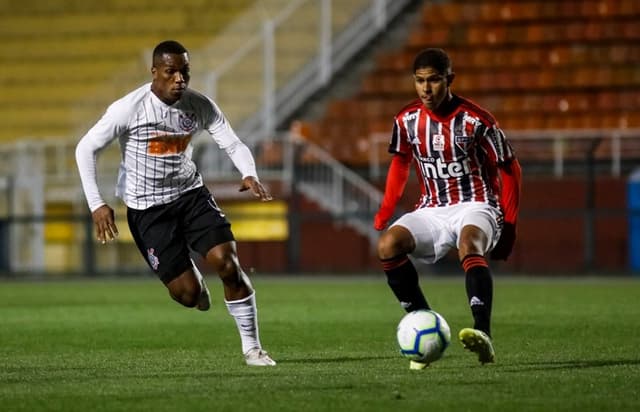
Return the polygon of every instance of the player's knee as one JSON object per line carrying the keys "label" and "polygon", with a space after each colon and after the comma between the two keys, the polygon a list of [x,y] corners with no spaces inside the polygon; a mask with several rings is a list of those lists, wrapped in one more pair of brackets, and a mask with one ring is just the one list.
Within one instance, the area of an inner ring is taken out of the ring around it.
{"label": "player's knee", "polygon": [[488,244],[489,240],[486,234],[476,226],[468,225],[463,228],[460,237],[458,247],[458,253],[461,261],[466,255],[483,255],[488,248]]}
{"label": "player's knee", "polygon": [[410,253],[413,249],[413,239],[406,239],[405,233],[403,231],[395,230],[392,228],[383,233],[378,242],[378,258],[383,259],[388,259],[403,254]]}
{"label": "player's knee", "polygon": [[201,286],[199,282],[183,281],[179,281],[173,282],[167,285],[170,294],[173,299],[182,305],[190,308],[196,306],[201,292]]}
{"label": "player's knee", "polygon": [[395,241],[391,236],[388,236],[388,232],[384,232],[386,233],[382,234],[378,241],[377,247],[378,257],[381,259],[386,259],[390,258],[394,256],[393,251],[395,249],[394,245]]}
{"label": "player's knee", "polygon": [[466,256],[471,255],[484,255],[485,251],[485,245],[479,242],[467,241],[461,241],[458,247],[458,255],[461,262]]}
{"label": "player's knee", "polygon": [[183,294],[181,299],[180,302],[183,306],[187,307],[192,308],[196,306],[198,301],[198,295],[189,293],[185,294]]}
{"label": "player's knee", "polygon": [[179,303],[186,307],[191,308],[196,306],[198,302],[199,293],[194,290],[184,290],[178,294],[171,293],[172,297]]}
{"label": "player's knee", "polygon": [[228,258],[220,261],[217,267],[217,272],[221,280],[226,283],[232,282],[236,281],[239,277],[239,270],[237,262],[234,259]]}

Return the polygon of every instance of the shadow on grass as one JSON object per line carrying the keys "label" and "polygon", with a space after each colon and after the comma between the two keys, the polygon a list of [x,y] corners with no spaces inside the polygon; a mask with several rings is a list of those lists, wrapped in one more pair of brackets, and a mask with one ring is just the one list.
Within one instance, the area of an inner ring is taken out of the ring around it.
{"label": "shadow on grass", "polygon": [[619,359],[615,360],[575,360],[565,361],[561,360],[557,361],[548,361],[530,362],[512,363],[508,366],[520,366],[516,369],[510,368],[505,369],[506,372],[522,372],[524,369],[528,371],[536,370],[538,371],[553,370],[572,369],[570,370],[581,369],[596,368],[618,366],[633,366],[640,365],[640,359]]}
{"label": "shadow on grass", "polygon": [[279,359],[276,361],[280,364],[288,364],[301,363],[312,364],[335,363],[354,362],[369,361],[373,361],[387,359],[396,359],[398,356],[379,356],[357,357],[346,357],[343,356],[339,357],[330,357],[308,358],[289,358]]}

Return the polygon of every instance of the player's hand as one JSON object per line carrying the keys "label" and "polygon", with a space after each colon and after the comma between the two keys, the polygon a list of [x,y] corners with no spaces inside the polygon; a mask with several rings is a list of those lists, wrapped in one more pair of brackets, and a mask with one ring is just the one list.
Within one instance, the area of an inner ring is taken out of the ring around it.
{"label": "player's hand", "polygon": [[515,224],[511,223],[505,222],[503,228],[500,239],[496,245],[490,253],[491,259],[496,260],[507,260],[511,253],[513,249],[515,243],[516,237],[516,228]]}
{"label": "player's hand", "polygon": [[268,201],[272,200],[272,196],[267,190],[255,177],[251,176],[246,176],[242,181],[241,187],[238,191],[243,192],[251,189],[254,195],[254,196],[258,197],[261,201]]}
{"label": "player's hand", "polygon": [[389,211],[385,209],[381,208],[376,214],[374,218],[374,229],[380,231],[384,230],[387,226],[387,225],[393,214],[393,211]]}
{"label": "player's hand", "polygon": [[104,244],[108,241],[114,240],[119,234],[115,221],[114,212],[112,208],[105,204],[101,206],[92,213],[92,217],[98,240],[103,244]]}

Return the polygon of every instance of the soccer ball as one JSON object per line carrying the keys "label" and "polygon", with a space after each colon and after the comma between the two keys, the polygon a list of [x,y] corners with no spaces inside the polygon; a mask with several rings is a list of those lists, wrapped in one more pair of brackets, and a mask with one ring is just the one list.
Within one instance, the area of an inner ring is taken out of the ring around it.
{"label": "soccer ball", "polygon": [[439,314],[432,310],[418,310],[409,313],[404,316],[399,323],[397,329],[397,341],[399,345],[401,354],[405,357],[411,360],[427,363],[433,362],[441,358],[444,352],[450,343],[451,335],[449,326],[444,318]]}

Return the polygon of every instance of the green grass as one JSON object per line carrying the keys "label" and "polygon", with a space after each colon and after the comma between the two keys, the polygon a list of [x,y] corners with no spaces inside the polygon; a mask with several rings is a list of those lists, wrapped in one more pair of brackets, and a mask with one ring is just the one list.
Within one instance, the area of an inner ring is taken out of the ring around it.
{"label": "green grass", "polygon": [[[85,281],[34,283],[0,282],[0,409],[4,411],[307,411],[640,411],[640,281],[629,279],[548,280],[496,278],[493,332],[498,363],[482,366],[454,340],[443,358],[424,371],[410,371],[395,347],[395,326],[403,314],[381,276],[374,278],[278,278],[256,277],[262,343],[278,362],[276,368],[249,368],[243,364],[235,326],[222,303],[220,286],[212,277],[209,281],[215,302],[210,313],[186,309],[171,301],[159,281]],[[454,337],[460,328],[471,326],[462,277],[421,280],[431,304],[448,320]]]}

